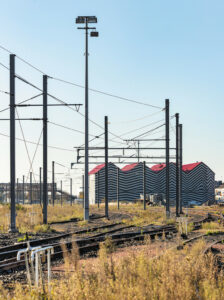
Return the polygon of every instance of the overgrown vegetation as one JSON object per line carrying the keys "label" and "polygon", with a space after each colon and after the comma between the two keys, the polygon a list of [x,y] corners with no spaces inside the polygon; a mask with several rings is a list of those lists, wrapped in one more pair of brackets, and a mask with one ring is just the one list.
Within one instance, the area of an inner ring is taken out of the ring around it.
{"label": "overgrown vegetation", "polygon": [[[16,221],[18,229],[22,233],[31,232],[35,233],[36,232],[47,232],[52,231],[49,225],[42,225],[43,218],[42,215],[42,209],[40,205],[34,205],[16,205],[16,210],[17,216]],[[61,207],[60,205],[56,204],[53,208],[52,204],[48,206],[48,221],[51,222],[65,221],[73,218],[77,218],[81,220],[83,219],[83,211],[81,205],[75,205],[71,206],[70,204],[65,204]],[[0,205],[0,232],[4,233],[8,231],[10,218],[10,205],[6,204],[7,205]]]}
{"label": "overgrown vegetation", "polygon": [[109,241],[101,246],[99,253],[99,259],[95,259],[94,263],[85,265],[79,259],[77,248],[74,244],[72,253],[66,256],[65,261],[69,271],[65,272],[60,280],[54,280],[49,294],[35,288],[31,291],[18,283],[14,292],[9,292],[0,287],[0,299],[15,299],[19,300],[32,299],[52,299],[59,300],[67,299],[93,300],[97,299],[102,300],[108,299],[113,300],[121,299],[132,300],[132,299],[139,300],[146,299],[155,300],[159,299],[166,300],[181,300],[185,299],[190,300],[198,299],[205,300],[219,300],[223,299],[224,291],[224,276],[223,271],[220,271],[216,265],[215,260],[212,254],[204,255],[203,250],[205,246],[204,242],[200,241],[191,248],[187,248],[181,251],[173,250],[168,250],[162,255],[155,259],[149,258],[145,251],[136,252],[132,252],[125,256],[116,258],[110,254],[111,242]]}

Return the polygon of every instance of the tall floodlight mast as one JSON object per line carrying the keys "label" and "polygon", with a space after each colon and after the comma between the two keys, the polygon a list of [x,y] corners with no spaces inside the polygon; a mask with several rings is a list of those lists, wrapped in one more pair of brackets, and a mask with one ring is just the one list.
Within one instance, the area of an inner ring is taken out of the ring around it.
{"label": "tall floodlight mast", "polygon": [[95,27],[89,27],[88,24],[93,23],[97,23],[97,18],[94,16],[78,16],[76,19],[76,24],[85,24],[85,27],[78,27],[78,29],[85,30],[85,170],[84,174],[85,178],[84,191],[84,220],[89,220],[89,192],[88,173],[89,169],[88,164],[89,166],[88,155],[88,138],[89,134],[88,119],[88,42],[89,30],[91,30],[90,32],[90,36],[93,37],[98,37],[98,32],[97,32]]}

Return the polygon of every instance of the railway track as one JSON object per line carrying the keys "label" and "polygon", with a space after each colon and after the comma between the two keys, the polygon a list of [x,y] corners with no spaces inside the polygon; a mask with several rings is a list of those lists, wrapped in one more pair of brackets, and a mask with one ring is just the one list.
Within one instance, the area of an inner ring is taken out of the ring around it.
{"label": "railway track", "polygon": [[[49,238],[47,244],[40,244],[43,246],[53,246],[54,250],[54,254],[51,255],[52,261],[63,257],[62,243],[66,247],[68,251],[72,248],[72,244],[75,242],[77,245],[81,256],[88,254],[95,255],[99,249],[100,243],[104,241],[109,235],[115,245],[120,245],[124,244],[128,242],[136,241],[140,241],[144,240],[145,235],[149,235],[153,239],[156,235],[161,236],[164,234],[167,235],[171,233],[177,233],[176,225],[169,225],[167,226],[151,226],[147,228],[141,229],[137,229],[133,226],[124,226],[114,229],[109,230],[106,232],[101,232],[89,237],[69,239],[68,241],[56,241],[49,243]],[[18,247],[18,245],[7,247],[7,251],[0,252],[0,272],[12,270],[25,266],[25,261],[23,256],[20,262],[16,260],[16,256],[19,249],[28,247],[24,242],[22,247]],[[32,246],[41,245],[36,242],[38,241],[33,241]],[[65,234],[61,236],[65,238]],[[121,231],[125,230],[125,232]]]}
{"label": "railway track", "polygon": [[[121,245],[136,241],[143,241],[146,235],[149,235],[152,239],[156,236],[169,235],[170,233],[175,234],[177,231],[176,225],[168,225],[160,226],[152,225],[142,228],[138,228],[131,225],[125,226],[120,223],[114,223],[101,226],[84,229],[75,231],[72,233],[61,234],[53,237],[37,240],[30,241],[30,247],[41,246],[53,246],[54,250],[54,254],[50,255],[52,260],[63,258],[62,244],[66,247],[67,251],[70,251],[74,242],[77,244],[81,256],[90,255],[96,255],[101,243],[109,236],[112,240],[114,245]],[[24,269],[25,265],[24,257],[19,261],[15,260],[18,250],[23,249],[27,247],[27,242],[23,242],[18,244],[4,247],[0,249],[0,274],[6,272],[11,272],[17,269]],[[211,220],[209,216],[193,223],[195,229],[199,229],[202,223]],[[100,230],[107,230],[87,237],[76,237],[86,233],[93,233]]]}

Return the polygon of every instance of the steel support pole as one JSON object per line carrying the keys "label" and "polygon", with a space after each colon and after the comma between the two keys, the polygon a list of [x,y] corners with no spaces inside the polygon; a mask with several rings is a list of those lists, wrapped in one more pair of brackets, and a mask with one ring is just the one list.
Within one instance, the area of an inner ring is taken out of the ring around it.
{"label": "steel support pole", "polygon": [[89,220],[89,181],[88,177],[89,167],[89,160],[88,156],[89,150],[88,148],[89,144],[88,138],[89,134],[88,117],[88,21],[86,17],[85,42],[85,191],[84,193],[85,197],[84,220]]}
{"label": "steel support pole", "polygon": [[179,150],[180,154],[180,214],[183,214],[183,205],[182,192],[183,194],[182,187],[182,172],[183,156],[183,150],[182,146],[183,148],[182,141],[182,124],[180,124],[179,127],[179,136],[180,144],[179,142],[180,148],[180,152]]}
{"label": "steel support pole", "polygon": [[82,177],[82,186],[83,198],[82,205],[84,209],[84,192],[85,178],[84,180],[85,176],[83,174]]}
{"label": "steel support pole", "polygon": [[42,200],[42,169],[40,166],[39,171],[39,190],[40,204],[41,206]]}
{"label": "steel support pole", "polygon": [[109,215],[108,212],[108,118],[109,117],[105,116],[105,216],[107,219]]}
{"label": "steel support pole", "polygon": [[143,165],[143,207],[145,211],[146,209],[146,164],[144,160]]}
{"label": "steel support pole", "polygon": [[32,200],[32,172],[30,172],[30,190],[29,197],[30,195],[29,199],[30,197],[30,204],[32,204],[33,200],[32,202],[33,198]]}
{"label": "steel support pole", "polygon": [[165,135],[166,148],[165,152],[166,156],[166,215],[169,219],[170,215],[170,161],[169,163],[170,157],[169,147],[170,142],[170,138],[169,133],[170,135],[169,124],[170,119],[169,106],[169,99],[166,99],[165,102],[165,131],[166,137]]}
{"label": "steel support pole", "polygon": [[25,202],[25,177],[23,174],[23,185],[22,183],[23,189],[23,205]]}
{"label": "steel support pole", "polygon": [[19,179],[17,178],[16,192],[16,203],[19,203],[18,199],[19,191]]}
{"label": "steel support pole", "polygon": [[176,120],[176,216],[179,216],[179,114],[177,113],[175,114]]}
{"label": "steel support pole", "polygon": [[138,145],[138,151],[137,149],[138,153],[138,164],[140,160],[140,141],[137,141]]}
{"label": "steel support pole", "polygon": [[99,183],[100,175],[98,170],[97,177],[97,206],[99,209],[99,203],[100,205],[99,201],[100,203],[99,190]]}
{"label": "steel support pole", "polygon": [[47,136],[48,136],[47,129],[47,82],[48,78],[47,75],[43,75],[43,223],[46,224],[47,224],[47,216],[48,196],[48,182],[47,178],[48,172],[48,159],[47,155],[48,153],[47,149],[48,145]]}
{"label": "steel support pole", "polygon": [[11,199],[10,220],[10,226],[9,231],[12,232],[16,232],[16,215],[15,196],[15,165],[16,163],[15,158],[16,160],[15,153],[15,56],[14,54],[10,54],[10,191]]}
{"label": "steel support pole", "polygon": [[118,211],[120,207],[119,198],[119,168],[117,168],[117,205]]}
{"label": "steel support pole", "polygon": [[62,205],[63,200],[62,191],[62,179],[60,183],[61,183],[61,198],[60,196],[61,200],[61,207]]}
{"label": "steel support pole", "polygon": [[70,178],[70,203],[72,206],[72,178]]}
{"label": "steel support pole", "polygon": [[54,207],[55,197],[55,163],[56,162],[52,161],[52,194],[51,192],[52,198],[52,203]]}

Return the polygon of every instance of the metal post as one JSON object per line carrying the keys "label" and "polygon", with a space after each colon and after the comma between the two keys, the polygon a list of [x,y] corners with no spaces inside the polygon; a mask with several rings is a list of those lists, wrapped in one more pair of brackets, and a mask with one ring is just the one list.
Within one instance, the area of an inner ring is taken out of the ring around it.
{"label": "metal post", "polygon": [[72,178],[70,178],[70,203],[72,206]]}
{"label": "metal post", "polygon": [[15,163],[16,165],[15,156],[15,56],[14,54],[10,54],[10,192],[11,198],[10,223],[10,227],[9,231],[14,232],[16,232],[16,217],[15,196]]}
{"label": "metal post", "polygon": [[55,169],[54,165],[55,167],[55,163],[56,162],[52,161],[52,194],[51,192],[52,198],[52,203],[54,207],[55,197],[55,185],[54,187],[55,183]]}
{"label": "metal post", "polygon": [[143,198],[144,196],[143,201],[143,207],[145,211],[146,209],[146,165],[144,160],[143,165]]}
{"label": "metal post", "polygon": [[166,135],[165,139],[166,143],[166,164],[166,215],[169,219],[170,213],[170,185],[169,187],[170,179],[170,168],[169,157],[170,159],[169,146],[170,141],[169,132],[169,123],[170,119],[169,114],[169,99],[166,99],[165,102],[165,127]]}
{"label": "metal post", "polygon": [[176,216],[179,216],[179,114],[177,113],[175,114],[176,120]]}
{"label": "metal post", "polygon": [[119,168],[117,168],[117,207],[119,211]]}
{"label": "metal post", "polygon": [[140,141],[136,142],[138,143],[138,164],[140,160]]}
{"label": "metal post", "polygon": [[88,154],[89,151],[88,146],[88,137],[89,133],[88,122],[88,21],[86,17],[85,42],[85,193],[84,191],[85,197],[85,201],[84,216],[84,220],[89,220],[89,189],[88,174],[89,166],[88,159],[89,161]]}
{"label": "metal post", "polygon": [[105,217],[108,218],[108,118],[109,117],[105,116]]}
{"label": "metal post", "polygon": [[42,177],[41,179],[42,175],[42,169],[40,166],[39,171],[39,190],[40,204],[41,206],[42,200]]}
{"label": "metal post", "polygon": [[183,156],[183,150],[182,146],[183,148],[182,141],[182,124],[180,124],[179,127],[179,136],[180,144],[179,142],[180,148],[180,161],[179,159],[180,163],[180,168],[179,166],[180,174],[180,214],[183,214],[183,208],[182,191],[182,172]]}
{"label": "metal post", "polygon": [[32,172],[30,172],[30,194],[29,192],[30,200],[30,204],[32,204]]}
{"label": "metal post", "polygon": [[99,175],[100,177],[99,172],[98,170],[97,177],[97,206],[99,209],[99,199],[100,201],[99,194]]}
{"label": "metal post", "polygon": [[18,197],[19,189],[19,180],[17,177],[17,181],[16,192],[16,202],[19,203]]}
{"label": "metal post", "polygon": [[23,174],[23,205],[25,202],[25,177]]}
{"label": "metal post", "polygon": [[48,171],[48,164],[47,153],[48,155],[47,146],[47,99],[47,79],[48,79],[47,75],[43,75],[43,223],[46,224],[47,224],[47,216],[48,196],[48,183],[47,179]]}
{"label": "metal post", "polygon": [[63,201],[62,192],[62,179],[61,182],[61,207],[62,205],[62,199]]}
{"label": "metal post", "polygon": [[85,178],[83,174],[82,176],[82,187],[83,195],[83,199],[82,204],[84,209],[84,186],[85,182],[84,178]]}

